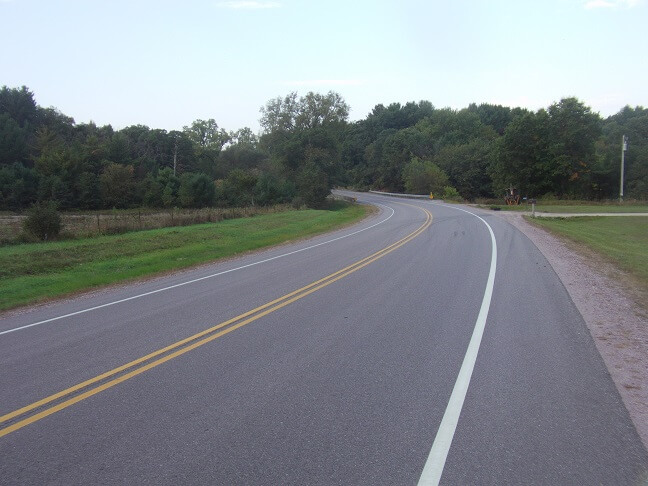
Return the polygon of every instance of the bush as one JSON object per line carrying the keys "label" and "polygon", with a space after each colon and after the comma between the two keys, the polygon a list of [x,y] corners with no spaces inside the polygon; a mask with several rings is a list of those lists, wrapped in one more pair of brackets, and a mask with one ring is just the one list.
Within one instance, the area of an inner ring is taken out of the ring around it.
{"label": "bush", "polygon": [[39,239],[45,241],[49,239],[55,239],[59,236],[62,226],[62,221],[57,209],[57,205],[51,201],[44,203],[36,203],[28,210],[26,219],[23,224],[23,229],[25,232],[33,235]]}
{"label": "bush", "polygon": [[443,196],[443,200],[452,201],[461,201],[462,199],[461,195],[459,193],[454,187],[450,186],[445,186],[444,189]]}
{"label": "bush", "polygon": [[440,169],[437,165],[428,160],[423,160],[415,157],[402,169],[402,176],[406,192],[412,194],[418,194],[441,193],[442,188],[448,184],[448,178],[444,171]]}
{"label": "bush", "polygon": [[305,202],[303,198],[299,196],[295,196],[297,197],[294,197],[291,203],[292,208],[297,210],[304,209],[306,206]]}
{"label": "bush", "polygon": [[181,206],[187,208],[197,208],[211,206],[213,203],[215,195],[215,187],[213,182],[210,177],[202,173],[186,173],[181,176],[178,196]]}

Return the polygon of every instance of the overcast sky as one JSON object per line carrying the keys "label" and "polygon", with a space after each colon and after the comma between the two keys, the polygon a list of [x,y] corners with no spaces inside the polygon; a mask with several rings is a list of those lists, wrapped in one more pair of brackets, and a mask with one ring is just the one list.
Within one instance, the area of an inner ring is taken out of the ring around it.
{"label": "overcast sky", "polygon": [[429,100],[437,107],[463,108],[476,101],[539,109],[570,95],[577,97],[605,117],[628,105],[648,106],[648,8],[643,0],[378,0],[278,1],[118,0],[0,0],[0,85],[29,87],[42,107],[54,106],[80,123],[112,124],[117,129],[134,124],[145,124],[152,128],[179,129],[199,118],[214,118],[222,128],[233,130],[247,126],[258,131],[259,108],[270,99],[293,92],[337,90],[351,106],[351,120],[363,119],[377,103]]}

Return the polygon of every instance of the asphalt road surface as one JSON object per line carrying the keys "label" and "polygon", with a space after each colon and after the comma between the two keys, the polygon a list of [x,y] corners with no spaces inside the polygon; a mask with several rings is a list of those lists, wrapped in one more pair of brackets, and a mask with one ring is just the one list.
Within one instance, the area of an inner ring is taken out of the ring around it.
{"label": "asphalt road surface", "polygon": [[377,205],[379,212],[360,224],[331,234],[139,284],[117,287],[0,319],[0,484],[9,484],[359,484],[520,484],[637,485],[648,481],[648,457],[578,311],[547,261],[528,239],[508,223],[484,212],[423,200],[409,200],[361,194],[358,200]]}

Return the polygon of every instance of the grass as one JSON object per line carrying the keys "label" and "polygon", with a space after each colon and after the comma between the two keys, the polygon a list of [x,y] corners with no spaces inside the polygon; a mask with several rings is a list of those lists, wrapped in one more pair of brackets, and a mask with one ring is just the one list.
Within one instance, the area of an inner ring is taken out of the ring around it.
{"label": "grass", "polygon": [[578,244],[584,245],[612,262],[622,269],[638,278],[645,288],[648,289],[648,217],[589,217],[585,216],[574,218],[535,218],[530,221]]}
{"label": "grass", "polygon": [[[648,205],[645,201],[620,203],[607,201],[608,202],[597,203],[590,201],[569,201],[563,200],[541,201],[536,204],[536,212],[557,213],[640,213],[648,213]],[[497,203],[493,204],[484,203],[477,206],[487,209],[494,209],[508,211],[530,212],[532,208],[531,204],[524,203],[517,206],[509,206]]]}
{"label": "grass", "polygon": [[84,290],[185,268],[304,237],[315,235],[361,219],[368,211],[367,207],[337,202],[328,210],[296,210],[223,221],[216,223],[141,231],[130,233],[64,241],[7,246],[0,248],[0,311],[51,299]]}
{"label": "grass", "polygon": [[[59,239],[85,238],[93,236],[119,234],[134,231],[200,224],[284,211],[292,209],[287,205],[264,207],[183,209],[174,208],[164,209],[130,209],[87,211],[66,211],[61,213],[63,229]],[[13,244],[29,241],[29,237],[23,234],[22,225],[27,215],[5,212],[0,212],[0,245]]]}
{"label": "grass", "polygon": [[[618,205],[608,204],[594,205],[590,204],[574,205],[549,205],[540,203],[536,205],[536,212],[557,213],[555,214],[566,213],[648,213],[648,205]],[[499,209],[509,211],[516,211],[531,212],[531,205],[508,206],[504,205]]]}

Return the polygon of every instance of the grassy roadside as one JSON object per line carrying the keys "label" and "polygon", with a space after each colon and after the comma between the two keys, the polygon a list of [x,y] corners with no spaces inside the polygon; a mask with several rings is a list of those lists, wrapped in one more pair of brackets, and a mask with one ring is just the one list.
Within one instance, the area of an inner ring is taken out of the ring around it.
{"label": "grassy roadside", "polygon": [[[557,213],[627,213],[648,213],[648,205],[644,204],[578,204],[554,204],[538,203],[536,206],[536,212]],[[522,204],[517,206],[497,205],[478,205],[484,209],[492,209],[496,207],[504,211],[531,212],[531,205]]]}
{"label": "grassy roadside", "polygon": [[336,203],[331,210],[312,210],[290,211],[200,225],[167,228],[123,234],[75,240],[0,247],[0,311],[38,302],[84,290],[180,269],[309,236],[319,234],[356,221],[365,216],[370,209],[364,206]]}
{"label": "grassy roadside", "polygon": [[648,290],[648,217],[593,217],[581,216],[573,218],[528,218],[528,221],[542,227],[559,236],[564,237],[578,244],[583,245],[601,255],[625,271],[636,277],[644,289]]}

